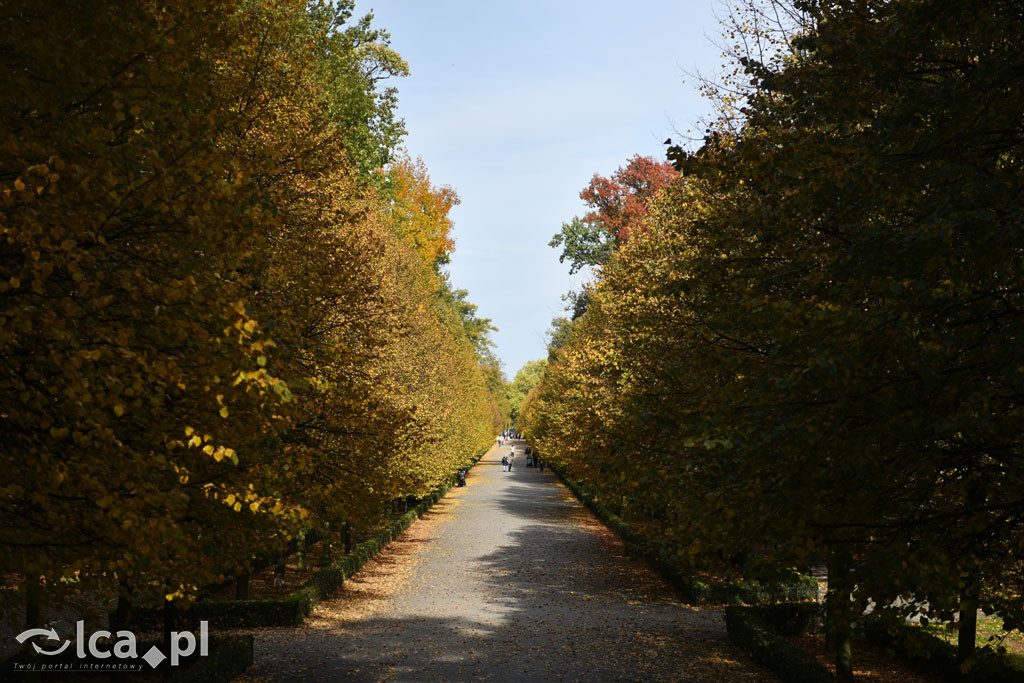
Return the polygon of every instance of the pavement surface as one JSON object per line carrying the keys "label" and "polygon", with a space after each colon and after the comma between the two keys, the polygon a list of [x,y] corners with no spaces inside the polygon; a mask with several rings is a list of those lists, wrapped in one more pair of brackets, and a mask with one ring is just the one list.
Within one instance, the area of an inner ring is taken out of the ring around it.
{"label": "pavement surface", "polygon": [[301,629],[257,629],[255,649],[256,665],[240,681],[358,680],[363,681],[588,681],[635,680],[761,681],[773,678],[746,659],[728,642],[720,608],[686,606],[669,586],[643,564],[625,556],[621,541],[576,500],[551,472],[525,467],[524,442],[514,442],[517,454],[511,472],[502,472],[501,456],[510,452],[509,443],[491,449],[469,473],[466,487],[454,489],[372,561],[333,598],[320,604]]}

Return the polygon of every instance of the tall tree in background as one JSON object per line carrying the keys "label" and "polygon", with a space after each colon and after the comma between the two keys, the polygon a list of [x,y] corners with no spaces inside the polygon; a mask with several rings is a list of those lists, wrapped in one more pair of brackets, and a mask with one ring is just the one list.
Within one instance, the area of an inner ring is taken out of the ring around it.
{"label": "tall tree in background", "polygon": [[[551,248],[561,248],[560,263],[569,260],[571,275],[587,267],[596,269],[607,263],[616,249],[629,238],[630,233],[640,228],[648,212],[649,205],[678,174],[671,164],[636,154],[608,178],[595,173],[589,185],[581,191],[580,196],[591,210],[582,217],[574,217],[548,242]],[[580,292],[570,291],[564,297],[573,321],[583,315],[589,303],[590,286],[585,284]]]}
{"label": "tall tree in background", "polygon": [[379,181],[379,170],[392,161],[406,132],[404,121],[396,116],[397,87],[384,84],[391,79],[409,75],[408,63],[390,46],[390,36],[387,31],[373,26],[373,15],[370,11],[356,22],[351,22],[356,0],[313,0],[306,5],[310,20],[308,37],[312,38],[317,64],[315,75],[322,95],[326,95],[332,120],[338,123],[337,133],[345,149],[347,161],[359,181],[375,183]]}
{"label": "tall tree in background", "polygon": [[454,189],[448,186],[436,187],[431,183],[429,173],[422,159],[412,160],[407,153],[402,153],[390,165],[385,175],[388,192],[392,201],[390,214],[396,233],[417,251],[425,261],[437,269],[448,263],[450,252],[455,248],[451,235],[452,221],[448,214],[460,201]]}
{"label": "tall tree in background", "polygon": [[517,372],[510,386],[511,402],[511,419],[515,422],[521,411],[521,405],[531,390],[542,381],[548,362],[545,358],[526,362]]}
{"label": "tall tree in background", "polygon": [[648,205],[678,174],[671,164],[636,154],[608,178],[595,173],[589,185],[581,191],[580,196],[591,210],[582,217],[574,217],[569,223],[564,223],[560,232],[553,237],[548,246],[561,249],[560,262],[570,260],[570,275],[586,267],[604,265],[617,245],[627,240],[631,232],[639,227],[648,210]]}

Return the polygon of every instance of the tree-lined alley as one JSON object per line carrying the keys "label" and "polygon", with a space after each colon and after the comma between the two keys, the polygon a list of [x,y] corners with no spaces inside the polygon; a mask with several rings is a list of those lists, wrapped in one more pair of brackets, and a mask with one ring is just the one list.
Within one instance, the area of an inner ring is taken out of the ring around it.
{"label": "tree-lined alley", "polygon": [[[258,640],[261,672],[275,678],[305,677],[288,657],[315,660],[313,675],[659,679],[763,675],[723,642],[718,611],[683,607],[668,584],[622,554],[623,547],[537,468],[497,469],[495,435],[514,428],[630,546],[675,583],[798,592],[827,573],[827,598],[814,609],[838,679],[854,677],[854,633],[869,620],[887,634],[950,624],[958,647],[949,667],[969,676],[1002,657],[999,640],[976,642],[979,615],[997,615],[999,639],[1024,627],[1024,7],[1020,0],[732,0],[723,6],[726,69],[718,81],[696,77],[715,110],[694,139],[669,138],[664,159],[638,153],[580,183],[582,207],[550,240],[570,274],[592,275],[553,322],[546,355],[505,378],[492,338],[497,329],[450,274],[460,193],[406,147],[396,84],[410,68],[369,14],[358,19],[353,0],[0,0],[0,614],[19,632],[79,610],[93,629],[128,629],[156,613],[168,642],[187,608],[251,624],[268,615],[294,625],[342,584],[368,586],[393,554],[353,582],[353,574],[492,449],[462,487],[390,551],[420,538],[401,581],[357,626],[340,601],[320,613],[316,627]],[[498,243],[474,252],[514,298],[541,272]],[[511,205],[544,202],[503,185],[499,197]]]}

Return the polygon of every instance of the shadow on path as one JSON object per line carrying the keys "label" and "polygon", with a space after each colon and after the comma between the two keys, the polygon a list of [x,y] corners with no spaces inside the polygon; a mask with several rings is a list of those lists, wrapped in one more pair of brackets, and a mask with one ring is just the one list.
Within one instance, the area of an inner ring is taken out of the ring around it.
{"label": "shadow on path", "polygon": [[[624,556],[620,542],[546,473],[523,467],[506,473],[492,466],[508,448],[495,450],[473,471],[468,488],[459,489],[450,506],[437,511],[435,535],[417,545],[395,541],[400,555],[415,547],[415,563],[401,583],[370,615],[358,619],[343,611],[318,610],[317,618],[302,630],[262,630],[257,637],[258,680],[493,680],[497,681],[618,680],[771,680],[739,659],[726,639],[720,610],[685,606],[668,586],[643,565]],[[360,577],[371,591],[376,591],[374,576]]]}

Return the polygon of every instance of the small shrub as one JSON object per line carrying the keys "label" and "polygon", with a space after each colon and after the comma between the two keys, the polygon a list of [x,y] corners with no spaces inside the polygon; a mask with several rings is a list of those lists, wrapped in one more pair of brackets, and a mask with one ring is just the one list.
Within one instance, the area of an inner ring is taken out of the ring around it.
{"label": "small shrub", "polygon": [[789,602],[761,606],[757,608],[763,619],[775,630],[782,635],[787,637],[800,635],[806,632],[812,620],[818,615],[820,608],[818,604],[813,602]]}
{"label": "small shrub", "polygon": [[730,606],[726,608],[726,625],[730,640],[753,657],[757,661],[771,670],[787,683],[826,683],[834,680],[833,675],[810,654],[789,642],[770,620],[778,620],[787,628],[794,628],[802,620],[804,611],[811,609],[802,605],[794,606],[777,605],[772,613],[762,607]]}
{"label": "small shrub", "polygon": [[979,650],[973,667],[967,672],[961,673],[957,658],[955,645],[916,626],[905,624],[894,624],[878,618],[869,618],[862,624],[862,633],[866,640],[889,649],[921,670],[939,675],[950,680],[992,683],[1024,683],[1024,673],[1014,668],[1001,656],[988,650]]}

